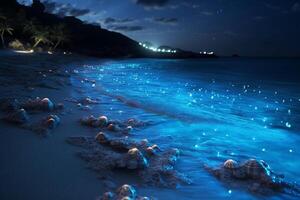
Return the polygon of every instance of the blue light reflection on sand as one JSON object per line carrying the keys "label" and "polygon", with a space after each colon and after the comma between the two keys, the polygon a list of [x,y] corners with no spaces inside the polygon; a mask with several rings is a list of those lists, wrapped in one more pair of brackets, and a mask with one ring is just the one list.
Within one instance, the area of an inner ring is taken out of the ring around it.
{"label": "blue light reflection on sand", "polygon": [[[86,88],[90,97],[108,96],[100,112],[108,112],[110,116],[122,118],[131,117],[158,122],[156,125],[136,134],[136,138],[147,138],[163,147],[176,147],[181,149],[183,153],[178,169],[193,177],[195,184],[191,186],[185,186],[175,192],[160,190],[159,194],[165,197],[177,196],[181,199],[187,199],[203,197],[210,198],[256,198],[243,191],[227,188],[205,172],[202,167],[204,163],[214,167],[229,158],[241,160],[253,157],[267,161],[275,171],[283,172],[288,180],[300,182],[300,150],[299,121],[300,91],[299,82],[292,80],[278,80],[276,74],[270,77],[254,67],[263,63],[267,70],[276,61],[268,60],[251,60],[252,68],[246,68],[245,72],[234,67],[243,67],[243,61],[209,61],[139,60],[126,60],[99,64],[95,63],[78,69],[80,74],[91,80],[96,80],[93,86],[90,82],[76,83]],[[291,61],[280,60],[283,66],[293,67],[300,64],[299,60]],[[146,194],[152,190],[145,189]],[[226,71],[222,66],[226,65]]]}

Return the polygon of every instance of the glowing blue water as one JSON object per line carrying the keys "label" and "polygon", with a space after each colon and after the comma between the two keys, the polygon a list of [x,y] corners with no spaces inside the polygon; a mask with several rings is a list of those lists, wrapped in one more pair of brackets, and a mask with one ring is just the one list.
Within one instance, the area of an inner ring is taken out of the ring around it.
{"label": "glowing blue water", "polygon": [[[96,62],[77,68],[78,75],[73,80],[74,84],[84,88],[86,95],[103,98],[101,107],[93,111],[96,114],[105,114],[113,118],[121,119],[131,117],[156,122],[156,125],[141,131],[134,132],[136,138],[148,138],[151,142],[156,143],[163,147],[176,147],[182,150],[181,160],[178,164],[178,169],[193,179],[194,184],[190,186],[184,186],[175,191],[169,190],[142,188],[143,193],[153,194],[162,199],[219,199],[223,198],[238,199],[255,199],[259,198],[237,188],[229,188],[212,177],[203,169],[203,165],[217,166],[227,159],[231,158],[242,161],[248,158],[256,158],[265,160],[276,171],[284,173],[288,180],[300,182],[300,136],[299,132],[300,128],[300,68],[300,60],[244,59],[193,60],[189,61],[177,60],[131,60],[109,61],[100,63]],[[284,195],[272,196],[273,199],[292,198]],[[91,82],[86,80],[95,80],[97,82]],[[82,80],[82,76],[87,79]]]}

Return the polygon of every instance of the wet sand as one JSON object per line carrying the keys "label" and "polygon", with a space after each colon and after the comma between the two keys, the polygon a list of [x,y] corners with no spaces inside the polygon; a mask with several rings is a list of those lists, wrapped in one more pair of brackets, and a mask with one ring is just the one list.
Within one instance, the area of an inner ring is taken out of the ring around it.
{"label": "wet sand", "polygon": [[[66,138],[73,136],[95,136],[99,130],[80,125],[79,119],[92,114],[96,116],[108,114],[111,119],[123,120],[132,117],[137,117],[142,120],[153,119],[155,126],[144,131],[134,131],[133,137],[139,139],[148,138],[151,142],[161,144],[163,148],[174,147],[180,147],[184,152],[177,166],[195,180],[195,185],[183,186],[178,190],[143,186],[135,173],[116,171],[110,177],[116,187],[126,183],[132,183],[137,186],[139,193],[149,196],[157,196],[161,199],[170,199],[178,197],[182,199],[196,199],[200,197],[207,199],[213,199],[220,198],[231,199],[233,194],[235,199],[259,199],[265,197],[258,197],[243,191],[234,190],[232,195],[229,189],[205,171],[202,166],[204,162],[220,163],[226,158],[233,156],[237,158],[248,158],[249,153],[239,147],[243,140],[239,143],[239,128],[234,129],[231,125],[237,119],[242,118],[242,124],[248,123],[242,116],[235,116],[222,126],[218,123],[226,118],[222,115],[213,119],[214,113],[209,111],[209,105],[203,105],[203,110],[199,110],[202,115],[192,115],[197,113],[177,113],[155,105],[150,106],[142,101],[135,101],[134,97],[128,98],[117,94],[119,89],[108,91],[103,89],[98,82],[104,81],[123,87],[122,77],[134,78],[132,82],[128,81],[128,85],[145,82],[142,78],[137,81],[135,72],[131,73],[132,77],[122,74],[122,69],[113,76],[109,76],[114,70],[109,68],[105,73],[99,69],[98,74],[93,74],[93,63],[108,62],[75,55],[66,56],[60,55],[22,55],[5,52],[1,52],[0,61],[0,87],[1,97],[13,97],[21,100],[38,97],[51,99],[55,103],[63,103],[65,107],[63,111],[57,113],[61,119],[61,124],[46,137],[39,135],[32,131],[27,130],[0,121],[0,148],[1,178],[0,189],[1,199],[95,199],[109,188],[110,183],[100,178],[101,174],[88,169],[85,162],[75,154],[82,149],[66,143]],[[91,95],[100,97],[100,105],[91,105],[91,109],[81,109],[73,102],[68,100],[76,98],[85,98]],[[227,137],[228,130],[234,130],[238,146],[231,150],[241,154],[235,155],[228,150],[233,144]],[[33,121],[37,121],[49,114],[49,112],[42,112],[29,115]],[[278,171],[283,168],[271,157],[266,157]],[[284,134],[278,131],[278,137],[290,141]],[[257,135],[258,140],[272,142],[263,136]],[[251,155],[255,154],[256,149],[248,144]],[[198,134],[197,139],[190,135],[192,132]],[[283,196],[274,196],[270,199],[279,199]],[[110,67],[118,69],[118,63]],[[211,130],[204,135],[203,129]],[[93,79],[98,79],[95,88]],[[107,80],[99,80],[106,75]],[[296,155],[298,147],[293,147]],[[96,75],[87,79],[88,75]],[[298,139],[295,137],[294,143],[296,144]],[[220,130],[213,128],[219,126]],[[131,63],[127,67],[131,69]],[[212,137],[214,133],[218,137]],[[289,174],[290,178],[295,174]],[[293,165],[292,161],[286,160]],[[200,124],[200,128],[195,125]]]}
{"label": "wet sand", "polygon": [[[1,98],[6,97],[11,97],[19,99],[41,97],[48,97],[54,102],[62,102],[65,106],[64,113],[60,115],[61,120],[61,124],[46,137],[41,136],[31,131],[23,129],[11,124],[0,121],[1,132],[0,137],[0,161],[1,165],[0,176],[1,177],[0,188],[1,199],[64,199],[94,199],[103,192],[103,185],[94,172],[90,170],[86,169],[84,161],[80,160],[75,154],[78,149],[65,143],[66,137],[77,135],[89,135],[89,131],[78,123],[83,114],[74,104],[64,101],[65,98],[70,98],[72,91],[72,87],[69,79],[69,75],[62,66],[67,63],[78,62],[83,58],[78,59],[77,55],[66,57],[62,56],[34,55],[19,55],[10,53],[9,55],[0,57],[1,62],[0,85]],[[29,116],[35,119],[40,119],[48,113],[37,113]],[[59,70],[56,74],[48,70],[56,71]],[[81,191],[84,185],[84,192]]]}

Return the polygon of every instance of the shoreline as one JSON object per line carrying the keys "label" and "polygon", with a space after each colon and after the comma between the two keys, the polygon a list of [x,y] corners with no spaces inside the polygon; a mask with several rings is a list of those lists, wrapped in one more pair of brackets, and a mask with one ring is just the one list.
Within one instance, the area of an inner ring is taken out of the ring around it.
{"label": "shoreline", "polygon": [[[41,120],[50,114],[54,114],[60,117],[60,124],[52,130],[47,131],[46,135],[34,131],[15,124],[11,124],[1,120],[0,125],[2,134],[0,135],[1,141],[6,142],[1,145],[1,163],[5,163],[1,168],[5,182],[0,182],[1,194],[2,198],[24,199],[41,198],[43,194],[47,193],[47,199],[95,199],[101,197],[102,194],[110,190],[114,190],[123,184],[130,182],[136,187],[150,197],[155,196],[147,190],[145,192],[142,188],[150,188],[141,183],[139,179],[131,176],[134,174],[120,171],[114,171],[114,174],[105,172],[96,172],[88,168],[86,162],[78,157],[77,153],[81,151],[80,147],[73,146],[67,143],[68,137],[93,137],[98,133],[97,129],[89,128],[81,125],[79,120],[96,112],[93,108],[89,109],[89,104],[84,107],[79,107],[77,102],[68,99],[74,99],[74,93],[81,99],[87,99],[85,91],[75,87],[70,81],[71,76],[79,76],[74,80],[87,82],[89,81],[78,75],[75,68],[85,63],[93,62],[93,59],[86,62],[86,57],[80,58],[74,61],[74,55],[67,57],[61,62],[61,56],[51,55],[40,55],[36,54],[28,55],[17,55],[19,54],[6,57],[2,55],[0,57],[2,63],[8,59],[8,63],[16,59],[19,64],[29,59],[31,61],[30,65],[35,67],[20,70],[18,67],[10,74],[12,80],[19,80],[12,84],[8,82],[0,87],[1,98],[14,98],[20,101],[25,101],[29,98],[35,99],[37,97],[44,98],[48,98],[55,104],[60,103],[64,103],[64,109],[60,111],[27,112],[33,126],[37,125]],[[80,192],[81,185],[89,188],[90,191]],[[23,73],[31,75],[22,82]],[[6,114],[1,112],[0,117],[3,118]],[[0,76],[0,82],[3,83],[2,76]],[[101,114],[109,114],[103,110]],[[74,68],[68,68],[74,63]],[[19,188],[16,194],[14,188]],[[30,80],[34,80],[34,82],[27,83]],[[23,183],[28,183],[22,187]],[[17,145],[16,149],[12,148]]]}
{"label": "shoreline", "polygon": [[[0,125],[3,132],[0,136],[3,143],[0,150],[3,175],[5,181],[0,183],[1,193],[4,197],[18,199],[41,198],[47,193],[47,199],[95,199],[105,192],[113,190],[123,184],[129,183],[138,189],[139,194],[155,197],[157,193],[166,195],[165,197],[174,198],[180,191],[167,188],[157,188],[143,183],[136,173],[122,170],[116,170],[111,174],[106,172],[98,173],[87,168],[87,164],[99,166],[95,160],[89,159],[90,153],[96,151],[93,139],[100,131],[108,132],[112,138],[108,137],[108,141],[111,142],[118,138],[122,132],[90,127],[80,124],[80,119],[92,115],[96,116],[105,115],[114,123],[119,124],[121,129],[128,118],[138,116],[137,111],[144,110],[137,108],[129,102],[128,112],[121,116],[118,112],[122,110],[124,102],[117,96],[111,96],[94,88],[93,83],[101,88],[101,83],[99,84],[94,79],[84,75],[86,68],[96,63],[96,67],[102,66],[101,59],[97,59],[75,55],[66,56],[52,55],[14,55],[10,57],[0,56],[0,60],[3,64],[0,68],[0,89],[2,96],[17,98],[21,101],[31,98],[38,97],[42,98],[47,97],[55,104],[64,103],[64,110],[47,112],[33,112],[29,114],[34,123],[51,113],[58,115],[62,122],[52,130],[47,138],[41,137],[32,131],[26,130],[1,121]],[[160,137],[154,131],[165,125],[159,121],[154,121],[156,128],[144,131],[142,127],[133,127],[134,131],[127,138],[140,141],[146,138],[150,141],[149,144],[159,143]],[[80,146],[76,146],[76,142],[83,137],[92,142],[87,145],[89,153],[84,155],[86,159],[82,160],[77,156],[77,152],[84,152]],[[167,143],[162,146],[163,150],[178,146],[177,141],[171,136],[166,135]],[[185,154],[179,160],[178,166],[195,161]],[[211,183],[206,183],[215,189],[220,187],[218,181],[210,176]],[[189,123],[179,120],[183,124],[178,124],[179,131],[184,129]],[[184,185],[180,187],[187,191],[191,191],[195,185]],[[67,138],[75,138],[74,147],[66,142]],[[104,65],[108,60],[108,65],[116,60],[104,59]],[[197,169],[203,171],[201,167],[202,162],[200,158]],[[119,147],[127,149],[127,144],[121,143]],[[109,161],[113,164],[120,164],[113,158]],[[147,122],[147,118],[145,117],[136,122]],[[201,177],[209,177],[209,173],[205,172]],[[193,194],[188,194],[187,199],[192,199]],[[204,121],[203,125],[213,123],[209,121]],[[184,171],[190,175],[197,172]],[[156,113],[150,112],[149,115],[162,115]],[[88,96],[97,96],[96,100]],[[107,73],[115,73],[108,69]],[[227,192],[223,197],[229,197]],[[152,162],[150,157],[146,157]],[[19,192],[15,192],[17,187]],[[81,70],[77,72],[76,68]],[[215,157],[216,161],[220,159]]]}
{"label": "shoreline", "polygon": [[[45,199],[44,194],[48,195],[47,199],[95,199],[101,192],[102,185],[93,172],[89,170],[85,170],[85,163],[75,155],[76,149],[65,142],[66,137],[72,135],[91,134],[78,124],[79,115],[82,115],[81,111],[72,111],[73,105],[67,103],[63,100],[72,93],[72,88],[69,81],[70,78],[68,74],[64,74],[65,70],[59,66],[66,61],[66,57],[60,63],[60,57],[53,61],[54,56],[51,56],[52,64],[46,62],[48,55],[39,58],[31,55],[15,55],[22,59],[25,64],[28,58],[36,67],[23,66],[28,69],[25,71],[30,75],[29,79],[34,81],[27,87],[22,85],[28,81],[14,81],[20,79],[22,75],[11,74],[12,80],[15,84],[11,84],[11,80],[6,80],[7,84],[1,84],[1,97],[12,97],[20,99],[34,98],[38,96],[42,98],[47,97],[54,102],[63,102],[65,106],[64,113],[60,113],[61,124],[45,138],[32,131],[21,128],[1,121],[1,141],[3,141],[1,147],[1,161],[2,165],[1,169],[5,182],[1,181],[1,196],[5,199]],[[31,119],[37,121],[49,113],[37,113],[30,115]],[[84,195],[80,192],[81,184],[87,185],[90,189]],[[76,56],[69,59],[70,63],[76,63]],[[53,75],[49,70],[63,70]],[[11,73],[22,71],[21,66]],[[15,62],[23,63],[18,58]],[[46,84],[44,85],[38,85],[39,82]],[[45,79],[41,78],[46,73]],[[2,55],[0,58],[3,64]],[[59,78],[59,82],[54,81]],[[44,86],[48,85],[54,88]],[[1,83],[3,78],[1,75]],[[94,192],[98,189],[98,193]],[[44,73],[40,74],[41,70]]]}

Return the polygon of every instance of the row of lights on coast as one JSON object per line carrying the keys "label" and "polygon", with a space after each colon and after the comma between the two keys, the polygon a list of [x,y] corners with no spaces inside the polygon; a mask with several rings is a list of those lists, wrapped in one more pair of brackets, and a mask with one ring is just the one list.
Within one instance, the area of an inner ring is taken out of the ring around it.
{"label": "row of lights on coast", "polygon": [[177,53],[177,51],[175,50],[167,49],[163,49],[152,47],[147,46],[147,45],[140,42],[139,45],[145,48],[154,52],[170,53]]}
{"label": "row of lights on coast", "polygon": [[204,51],[199,53],[202,55],[214,55],[214,52],[210,52]]}

